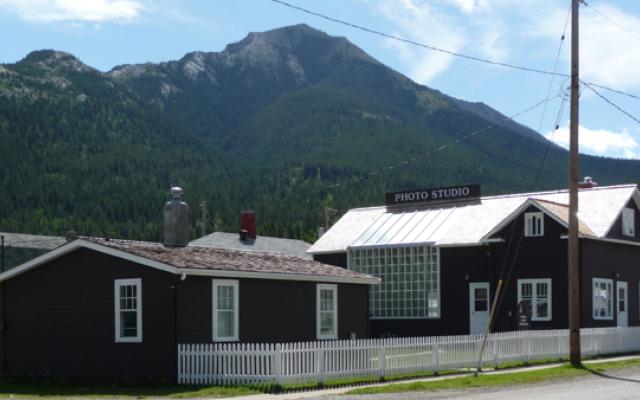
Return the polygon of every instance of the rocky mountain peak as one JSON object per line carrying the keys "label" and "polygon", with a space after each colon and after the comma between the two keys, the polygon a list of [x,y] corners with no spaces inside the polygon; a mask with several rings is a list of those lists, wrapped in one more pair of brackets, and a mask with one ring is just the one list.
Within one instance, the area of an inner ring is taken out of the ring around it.
{"label": "rocky mountain peak", "polygon": [[80,72],[98,72],[98,71],[81,62],[80,60],[71,54],[66,52],[55,50],[38,50],[30,53],[23,59],[16,64],[20,66],[31,66],[50,71],[56,71],[60,70]]}

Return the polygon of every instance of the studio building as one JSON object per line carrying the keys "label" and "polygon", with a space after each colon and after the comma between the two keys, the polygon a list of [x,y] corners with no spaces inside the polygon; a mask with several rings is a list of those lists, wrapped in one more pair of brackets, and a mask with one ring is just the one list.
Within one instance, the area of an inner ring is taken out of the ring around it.
{"label": "studio building", "polygon": [[[569,193],[565,190],[481,197],[479,185],[387,193],[385,206],[351,209],[308,250],[316,260],[381,278],[381,284],[371,287],[368,303],[371,337],[398,336],[419,336],[484,333],[499,280],[504,281],[503,292],[496,311],[494,331],[508,331],[518,329],[563,329],[568,327],[567,235],[569,211]],[[640,326],[640,228],[638,220],[640,193],[636,185],[598,186],[591,180],[584,181],[579,192],[579,232],[580,254],[581,327]]]}

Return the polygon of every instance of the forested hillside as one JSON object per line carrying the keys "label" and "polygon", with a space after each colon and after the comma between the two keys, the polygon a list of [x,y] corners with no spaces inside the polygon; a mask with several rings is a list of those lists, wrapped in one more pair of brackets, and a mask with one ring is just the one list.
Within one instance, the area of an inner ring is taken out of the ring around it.
{"label": "forested hillside", "polygon": [[[415,83],[383,65],[347,41],[302,25],[254,34],[218,53],[191,52],[180,60],[167,63],[119,66],[108,72],[97,71],[68,54],[54,51],[35,51],[16,64],[0,65],[0,179],[4,192],[0,199],[0,230],[59,235],[72,228],[82,234],[153,240],[161,239],[161,210],[171,185],[181,185],[192,210],[193,237],[200,233],[201,202],[206,201],[210,219],[206,230],[236,231],[240,211],[249,208],[257,210],[259,233],[312,240],[323,219],[323,207],[328,206],[343,211],[352,207],[382,203],[385,191],[480,182],[484,194],[565,187],[567,152],[552,145],[539,181],[534,180],[548,143],[529,129],[513,124],[495,125],[503,116],[484,105],[460,101]],[[640,162],[583,156],[582,175],[593,175],[600,184],[640,182]],[[433,150],[490,125],[491,129],[439,151]]]}

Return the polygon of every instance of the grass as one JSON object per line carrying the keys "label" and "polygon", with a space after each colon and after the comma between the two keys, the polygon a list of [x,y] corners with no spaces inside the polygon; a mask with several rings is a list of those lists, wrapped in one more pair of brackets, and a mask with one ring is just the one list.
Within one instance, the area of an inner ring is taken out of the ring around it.
{"label": "grass", "polygon": [[502,386],[537,383],[544,381],[564,379],[569,379],[590,374],[600,374],[604,371],[640,366],[640,359],[587,364],[577,368],[565,363],[560,366],[525,372],[520,372],[496,374],[485,374],[477,377],[467,376],[436,381],[428,381],[394,384],[382,386],[360,388],[349,391],[348,394],[362,394],[395,393],[417,391],[433,391],[447,389],[458,389],[497,386]]}
{"label": "grass", "polygon": [[263,387],[235,386],[226,387],[220,386],[186,386],[153,384],[120,384],[114,385],[72,382],[61,380],[40,380],[24,378],[0,378],[0,398],[15,398],[19,399],[42,398],[93,398],[126,399],[154,397],[177,398],[191,398],[200,397],[219,398],[240,396],[266,392],[270,390],[267,386]]}

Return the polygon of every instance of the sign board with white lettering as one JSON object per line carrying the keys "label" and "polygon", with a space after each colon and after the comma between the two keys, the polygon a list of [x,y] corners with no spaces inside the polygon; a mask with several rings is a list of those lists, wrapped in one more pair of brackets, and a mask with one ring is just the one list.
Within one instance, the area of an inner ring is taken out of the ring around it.
{"label": "sign board with white lettering", "polygon": [[442,188],[413,190],[407,191],[386,193],[385,197],[387,205],[392,206],[417,203],[438,202],[472,199],[480,197],[480,185],[475,184],[471,185],[459,186]]}

